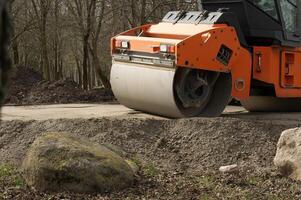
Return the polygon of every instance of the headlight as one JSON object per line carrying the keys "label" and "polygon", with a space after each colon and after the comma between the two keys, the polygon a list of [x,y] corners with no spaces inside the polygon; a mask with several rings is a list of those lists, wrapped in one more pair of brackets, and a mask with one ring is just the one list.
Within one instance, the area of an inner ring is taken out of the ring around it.
{"label": "headlight", "polygon": [[130,48],[130,44],[129,41],[124,41],[116,40],[115,45],[116,48],[129,49]]}
{"label": "headlight", "polygon": [[160,52],[165,53],[175,53],[175,46],[166,44],[161,44],[160,47]]}
{"label": "headlight", "polygon": [[129,42],[127,41],[122,41],[121,44],[121,48],[128,49],[129,47]]}
{"label": "headlight", "polygon": [[160,45],[160,52],[164,52],[167,53],[168,51],[168,46],[166,45]]}

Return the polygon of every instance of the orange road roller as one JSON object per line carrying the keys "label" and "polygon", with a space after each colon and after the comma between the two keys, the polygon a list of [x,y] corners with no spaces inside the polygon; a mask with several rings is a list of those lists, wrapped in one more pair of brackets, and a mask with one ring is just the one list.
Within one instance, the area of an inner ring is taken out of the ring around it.
{"label": "orange road roller", "polygon": [[112,38],[111,42],[113,62],[111,72],[111,83],[114,94],[121,104],[136,110],[172,118],[199,117],[215,117],[220,116],[232,98],[239,100],[248,111],[301,111],[301,0],[204,0],[199,2],[199,11],[173,11],[168,13],[159,24],[148,24],[124,32]]}

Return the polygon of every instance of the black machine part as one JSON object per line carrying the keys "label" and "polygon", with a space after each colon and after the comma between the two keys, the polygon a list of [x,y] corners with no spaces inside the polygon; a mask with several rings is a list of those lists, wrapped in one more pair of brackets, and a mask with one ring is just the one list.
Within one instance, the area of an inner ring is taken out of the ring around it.
{"label": "black machine part", "polygon": [[10,35],[11,27],[10,20],[8,12],[8,7],[9,1],[7,0],[0,0],[0,51],[0,107],[4,100],[4,96],[6,92],[6,87],[8,82],[9,74],[11,66],[11,62],[10,60],[8,48],[10,39]]}
{"label": "black machine part", "polygon": [[180,11],[170,12],[164,17],[163,22],[180,23],[211,24],[225,23],[231,26],[235,27],[242,45],[247,47],[250,46],[265,46],[278,45],[290,47],[297,47],[301,45],[301,0],[197,0],[199,12],[192,12]]}
{"label": "black machine part", "polygon": [[203,9],[212,12],[220,11],[226,14],[216,21],[217,24],[222,22],[227,23],[229,16],[230,16],[239,22],[239,27],[235,27],[241,30],[246,40],[247,44],[251,46],[258,45],[262,46],[277,45],[292,47],[297,47],[301,45],[301,0],[202,0],[202,5]]}

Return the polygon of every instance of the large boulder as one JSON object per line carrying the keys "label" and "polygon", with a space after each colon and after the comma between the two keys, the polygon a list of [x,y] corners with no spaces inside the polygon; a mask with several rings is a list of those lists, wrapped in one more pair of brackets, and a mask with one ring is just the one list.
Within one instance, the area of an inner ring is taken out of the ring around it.
{"label": "large boulder", "polygon": [[280,172],[283,176],[286,176],[291,178],[295,180],[301,180],[301,128],[296,128],[294,129],[290,129],[283,132],[279,140],[277,147],[277,151],[276,155],[274,159],[274,163],[278,168]]}
{"label": "large boulder", "polygon": [[60,192],[65,191],[80,193],[105,192],[121,189],[131,186],[134,180],[134,173],[130,166],[117,154],[105,147],[71,135],[66,133],[48,133],[36,139],[26,156],[23,162],[22,168],[25,179],[28,185],[40,191]]}

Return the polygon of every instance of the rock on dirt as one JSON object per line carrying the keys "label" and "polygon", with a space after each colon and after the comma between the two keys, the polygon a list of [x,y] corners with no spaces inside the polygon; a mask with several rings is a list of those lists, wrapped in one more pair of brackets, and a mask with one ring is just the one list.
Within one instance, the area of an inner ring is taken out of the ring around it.
{"label": "rock on dirt", "polygon": [[290,129],[283,132],[279,140],[277,147],[277,151],[276,155],[274,159],[274,163],[278,168],[281,174],[285,176],[289,176],[291,178],[295,180],[301,180],[301,128],[296,128],[294,129]]}
{"label": "rock on dirt", "polygon": [[80,193],[105,192],[123,189],[132,185],[134,180],[134,175],[130,165],[117,154],[105,147],[71,135],[66,133],[47,133],[37,138],[31,147],[23,162],[22,169],[25,179],[28,185],[40,191],[62,192],[65,191]]}
{"label": "rock on dirt", "polygon": [[70,103],[92,103],[109,102],[114,101],[114,97],[112,91],[107,89],[101,88],[97,89],[93,89],[89,91],[85,91],[80,88],[77,83],[69,79],[65,79],[56,81],[45,81],[41,74],[30,68],[21,66],[16,68],[14,74],[11,78],[10,83],[10,87],[7,95],[5,101],[6,104],[27,105],[47,104]]}
{"label": "rock on dirt", "polygon": [[238,170],[238,165],[236,164],[232,164],[234,165],[223,166],[219,168],[219,171],[223,173],[228,173],[237,172]]}

